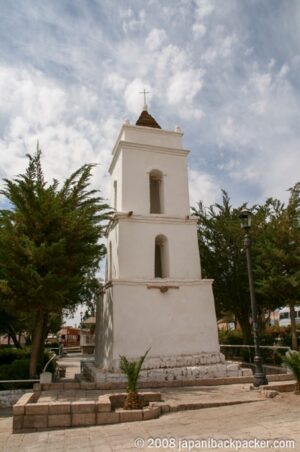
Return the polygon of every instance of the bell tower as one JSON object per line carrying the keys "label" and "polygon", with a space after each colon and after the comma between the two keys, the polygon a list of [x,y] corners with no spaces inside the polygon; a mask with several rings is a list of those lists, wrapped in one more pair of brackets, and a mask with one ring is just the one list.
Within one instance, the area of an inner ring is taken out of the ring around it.
{"label": "bell tower", "polygon": [[[219,350],[216,318],[211,280],[202,279],[197,237],[197,220],[190,215],[187,166],[188,151],[182,147],[182,134],[178,126],[175,131],[163,130],[154,118],[149,114],[146,105],[135,125],[123,124],[112,152],[112,159],[109,169],[112,193],[111,204],[115,210],[114,216],[108,227],[108,253],[105,292],[98,319],[100,341],[97,345],[95,364],[98,368],[112,372],[118,372],[120,354],[131,358],[137,358],[151,348],[144,365],[150,371],[149,378],[153,377],[153,372],[167,372],[170,378],[177,378],[184,367],[202,366],[203,376],[224,376],[224,359]],[[206,370],[212,364],[211,373]]]}

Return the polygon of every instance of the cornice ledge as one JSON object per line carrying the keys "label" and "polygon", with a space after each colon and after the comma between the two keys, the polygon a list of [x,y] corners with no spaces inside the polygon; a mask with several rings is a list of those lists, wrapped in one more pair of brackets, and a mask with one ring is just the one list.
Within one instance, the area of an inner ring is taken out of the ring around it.
{"label": "cornice ledge", "polygon": [[158,215],[154,214],[144,215],[140,215],[132,213],[122,212],[116,212],[114,216],[114,220],[117,221],[121,220],[124,221],[133,221],[147,223],[165,223],[169,224],[173,223],[178,224],[197,224],[198,219],[195,217],[189,215],[181,217],[169,216],[162,214]]}
{"label": "cornice ledge", "polygon": [[214,280],[212,279],[178,279],[174,278],[158,279],[159,278],[151,279],[141,279],[128,278],[124,279],[115,279],[111,280],[111,285],[134,285],[145,286],[146,289],[149,285],[153,287],[154,286],[158,288],[166,286],[185,286],[194,285],[211,286]]}

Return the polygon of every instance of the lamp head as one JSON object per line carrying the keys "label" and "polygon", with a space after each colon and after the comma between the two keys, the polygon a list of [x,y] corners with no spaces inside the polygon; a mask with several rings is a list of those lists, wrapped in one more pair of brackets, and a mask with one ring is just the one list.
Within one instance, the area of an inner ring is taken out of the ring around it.
{"label": "lamp head", "polygon": [[251,211],[247,210],[243,210],[240,214],[239,217],[241,221],[241,225],[242,229],[246,230],[246,231],[250,229],[251,227],[251,218],[252,214]]}

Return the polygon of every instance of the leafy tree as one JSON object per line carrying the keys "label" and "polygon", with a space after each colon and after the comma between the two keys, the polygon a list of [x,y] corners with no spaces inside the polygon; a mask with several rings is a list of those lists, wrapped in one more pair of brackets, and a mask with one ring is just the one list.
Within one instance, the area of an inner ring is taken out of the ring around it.
{"label": "leafy tree", "polygon": [[258,256],[256,263],[257,280],[259,292],[266,298],[276,304],[276,307],[281,307],[287,305],[290,307],[292,340],[292,348],[297,349],[297,334],[295,314],[295,305],[300,302],[300,182],[290,189],[290,197],[287,205],[275,199],[270,198],[262,208],[265,212],[266,218],[264,233],[257,248]]}
{"label": "leafy tree", "polygon": [[251,311],[247,274],[246,261],[243,246],[243,232],[240,226],[239,214],[246,205],[243,205],[239,208],[233,208],[230,203],[230,199],[227,193],[223,189],[222,204],[217,203],[206,208],[201,201],[198,204],[198,209],[193,209],[193,213],[198,217],[198,239],[201,261],[203,277],[214,279],[213,287],[216,304],[217,314],[220,317],[229,311],[234,314],[242,329],[244,343],[250,343],[251,333],[250,315]]}
{"label": "leafy tree", "polygon": [[7,312],[26,312],[30,314],[32,325],[32,350],[30,362],[30,377],[36,374],[37,362],[43,348],[45,334],[52,314],[61,314],[63,309],[71,309],[89,299],[100,260],[105,253],[105,246],[98,241],[104,235],[104,222],[109,216],[109,208],[95,190],[90,190],[89,186],[93,165],[84,165],[71,175],[60,188],[57,179],[48,185],[45,181],[41,165],[41,152],[38,148],[34,156],[28,155],[29,163],[26,172],[11,180],[4,179],[4,188],[1,192],[9,201],[13,208],[0,211],[0,307]]}
{"label": "leafy tree", "polygon": [[300,352],[294,351],[295,350],[288,352],[284,358],[283,357],[283,361],[287,366],[293,373],[295,377],[296,381],[296,393],[300,395]]}
{"label": "leafy tree", "polygon": [[0,333],[8,335],[12,340],[16,348],[21,348],[20,342],[18,336],[22,331],[24,327],[24,325],[17,316],[12,313],[10,313],[3,309],[1,309],[0,312]]}

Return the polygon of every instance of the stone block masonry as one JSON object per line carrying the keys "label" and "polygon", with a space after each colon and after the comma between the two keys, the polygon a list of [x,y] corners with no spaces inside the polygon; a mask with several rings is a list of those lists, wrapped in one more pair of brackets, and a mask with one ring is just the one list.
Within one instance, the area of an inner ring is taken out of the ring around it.
{"label": "stone block masonry", "polygon": [[[72,391],[65,391],[64,385],[56,385],[53,392],[47,390],[43,392],[39,391],[44,387],[36,384],[35,388],[38,392],[29,393],[22,396],[20,400],[13,406],[13,433],[36,431],[59,428],[112,424],[122,422],[138,421],[153,419],[159,416],[161,412],[160,408],[152,406],[155,401],[159,402],[162,399],[160,393],[146,392],[141,395],[142,404],[146,407],[140,410],[126,411],[122,409],[126,394],[124,393],[105,395],[100,394],[95,388],[96,384],[90,385],[88,390],[81,397],[87,397],[88,400],[76,400],[76,393],[83,392],[80,385],[77,392]],[[65,398],[69,397],[70,401],[59,400],[62,396]],[[92,398],[96,400],[89,400]]]}

